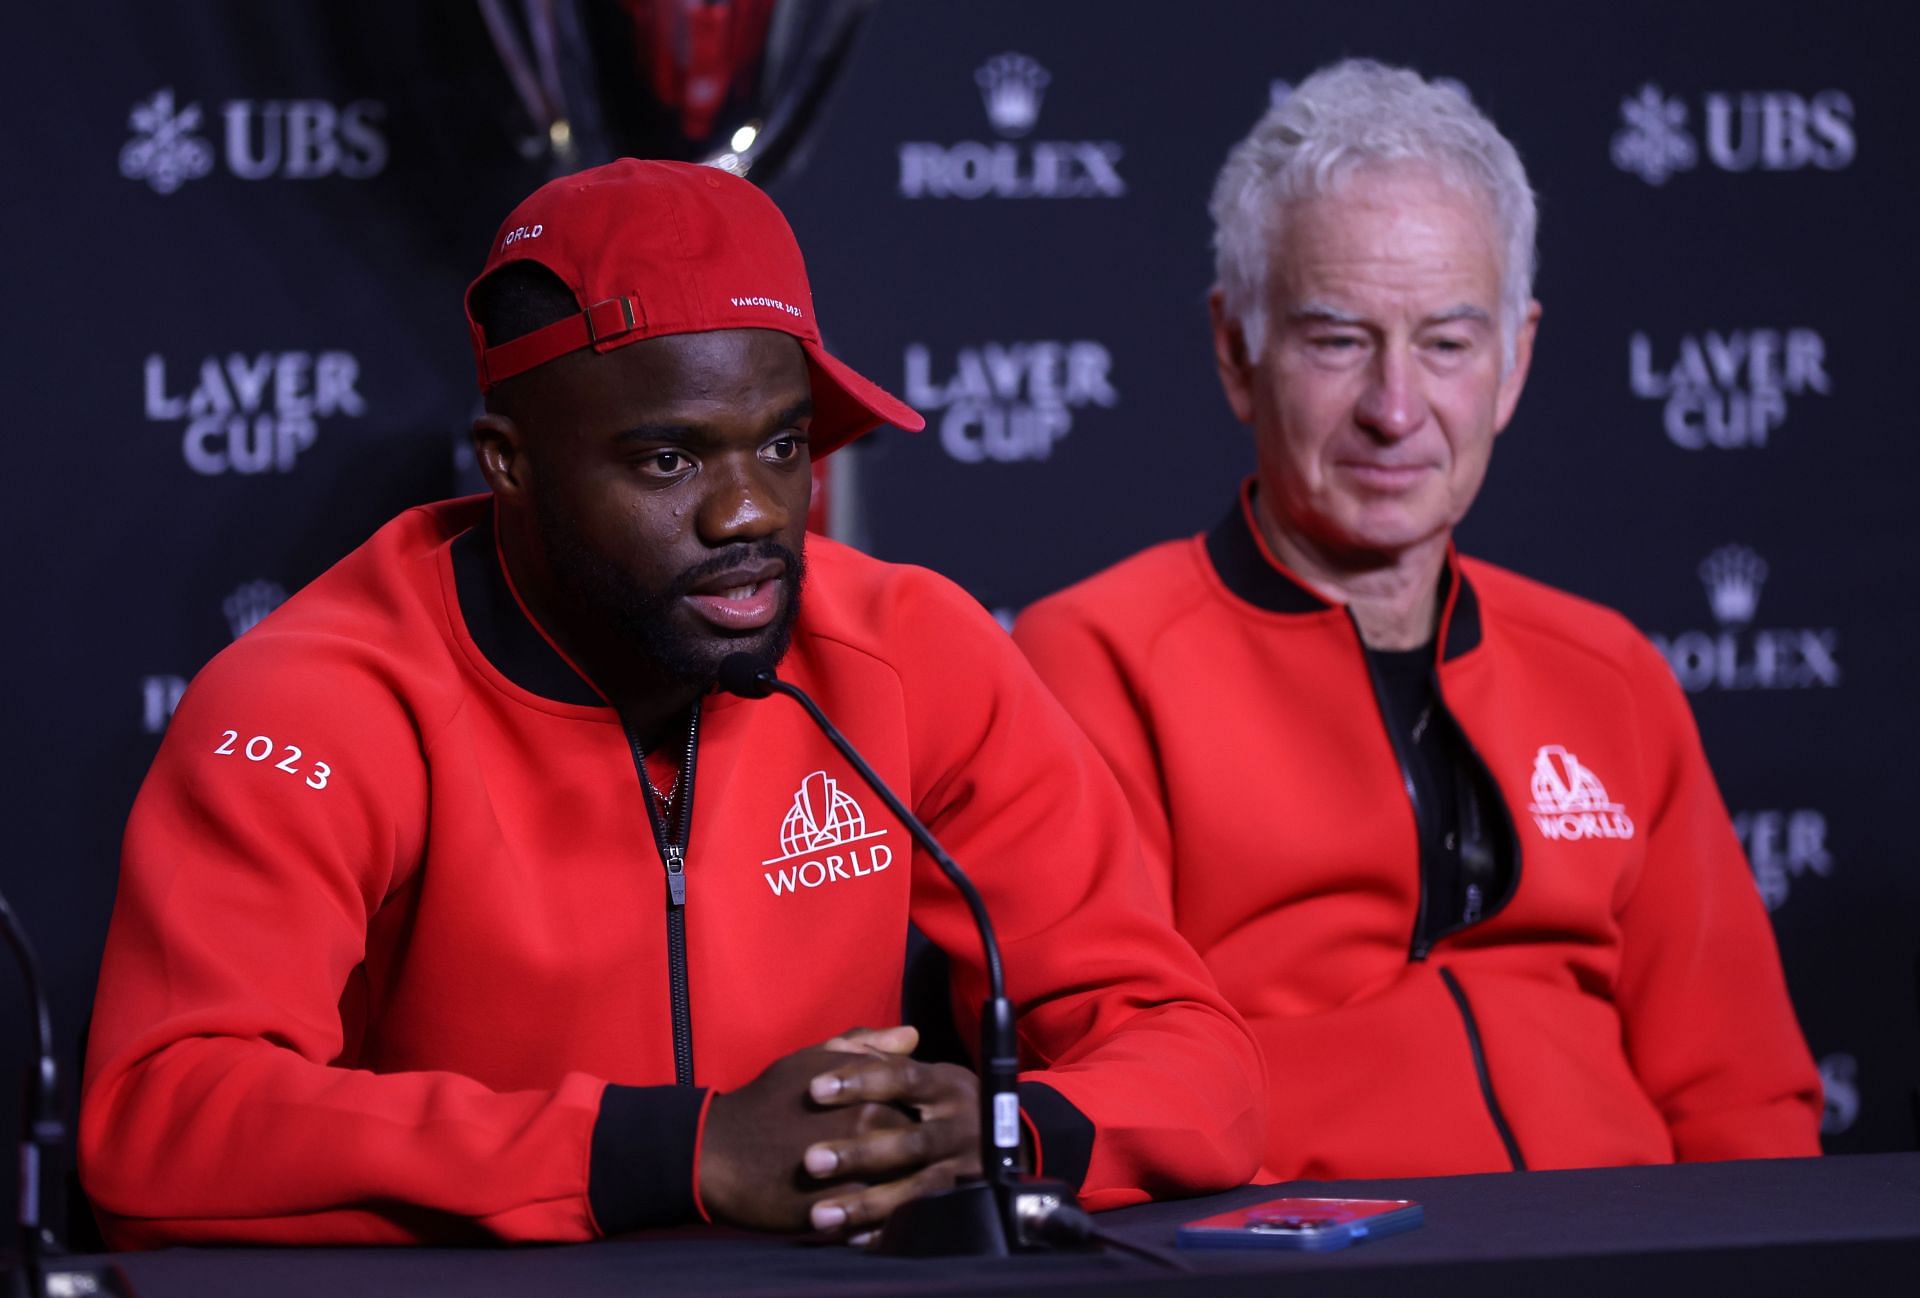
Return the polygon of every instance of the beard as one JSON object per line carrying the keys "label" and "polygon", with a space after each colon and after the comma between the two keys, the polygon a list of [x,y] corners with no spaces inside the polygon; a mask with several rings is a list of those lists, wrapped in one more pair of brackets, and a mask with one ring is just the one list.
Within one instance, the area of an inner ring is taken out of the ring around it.
{"label": "beard", "polygon": [[[611,560],[587,547],[578,533],[536,493],[534,512],[558,598],[570,611],[611,644],[618,644],[641,669],[677,684],[710,685],[722,660],[734,652],[749,652],[777,664],[788,650],[804,581],[803,555],[773,539],[734,544],[675,577],[663,590],[648,589]],[[717,630],[702,633],[678,625],[673,616],[683,598],[704,581],[740,565],[774,560],[784,564],[785,598],[773,624],[744,635],[730,635]]]}

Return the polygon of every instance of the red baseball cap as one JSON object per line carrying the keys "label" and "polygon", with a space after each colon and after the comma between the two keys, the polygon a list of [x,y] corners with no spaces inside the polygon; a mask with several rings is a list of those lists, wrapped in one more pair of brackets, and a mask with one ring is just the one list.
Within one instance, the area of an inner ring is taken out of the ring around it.
{"label": "red baseball cap", "polygon": [[[710,167],[667,161],[623,159],[548,182],[517,206],[500,227],[485,267],[466,293],[467,317],[483,392],[507,378],[582,348],[605,352],[637,341],[664,335],[746,328],[776,329],[799,340],[810,366],[814,403],[811,446],[816,459],[883,423],[919,432],[925,421],[907,405],[829,354],[822,345],[803,259],[789,225],[770,199],[752,183]],[[582,312],[490,348],[473,313],[474,290],[492,273],[516,261],[533,261],[557,275],[573,292]]]}

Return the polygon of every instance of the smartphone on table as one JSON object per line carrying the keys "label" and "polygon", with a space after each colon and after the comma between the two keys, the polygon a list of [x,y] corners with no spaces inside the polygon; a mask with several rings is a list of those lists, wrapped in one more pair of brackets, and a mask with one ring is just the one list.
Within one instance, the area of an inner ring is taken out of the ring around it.
{"label": "smartphone on table", "polygon": [[1272,1248],[1322,1251],[1340,1249],[1361,1241],[1413,1229],[1423,1223],[1423,1209],[1416,1201],[1337,1198],[1281,1198],[1186,1223],[1178,1230],[1177,1245],[1183,1248]]}

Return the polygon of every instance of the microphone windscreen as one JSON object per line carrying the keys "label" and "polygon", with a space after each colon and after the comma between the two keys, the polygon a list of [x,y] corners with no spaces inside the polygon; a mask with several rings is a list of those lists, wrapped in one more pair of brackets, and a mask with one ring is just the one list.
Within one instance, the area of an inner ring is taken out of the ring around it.
{"label": "microphone windscreen", "polygon": [[723,659],[718,668],[717,681],[721,688],[732,694],[747,698],[763,698],[772,693],[773,666],[752,653],[736,652]]}

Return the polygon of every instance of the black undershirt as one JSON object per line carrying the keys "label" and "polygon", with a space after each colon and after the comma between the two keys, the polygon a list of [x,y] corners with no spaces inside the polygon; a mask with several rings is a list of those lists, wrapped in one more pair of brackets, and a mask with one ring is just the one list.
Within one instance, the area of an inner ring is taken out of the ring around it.
{"label": "black undershirt", "polygon": [[1433,668],[1435,649],[1431,643],[1413,650],[1366,650],[1381,690],[1382,709],[1417,799],[1422,837],[1420,848],[1424,903],[1414,939],[1422,950],[1442,934],[1478,921],[1504,894],[1512,871],[1484,813],[1494,792],[1465,739],[1439,699]]}

